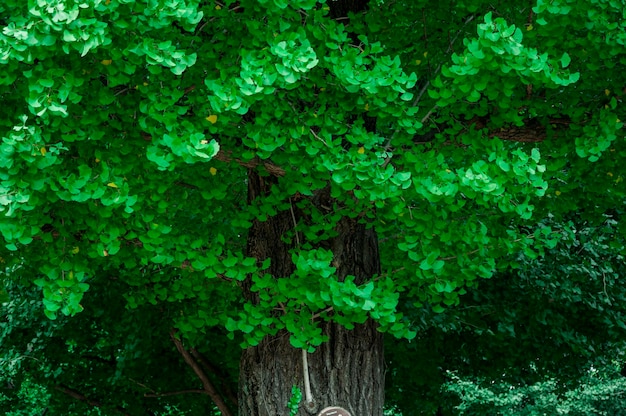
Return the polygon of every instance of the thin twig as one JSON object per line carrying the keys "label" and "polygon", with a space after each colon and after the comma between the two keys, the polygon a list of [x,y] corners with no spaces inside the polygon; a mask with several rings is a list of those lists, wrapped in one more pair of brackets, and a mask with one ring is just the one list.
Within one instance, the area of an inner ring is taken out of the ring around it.
{"label": "thin twig", "polygon": [[153,389],[144,384],[137,381],[131,378],[128,378],[129,380],[138,385],[141,387],[145,388],[145,389],[150,391],[154,393],[156,393],[157,392]]}
{"label": "thin twig", "polygon": [[326,142],[326,141],[317,135],[313,130],[314,129],[310,129],[310,131],[316,139],[317,139],[322,142],[325,146],[330,147]]}
{"label": "thin twig", "polygon": [[296,239],[297,247],[300,247],[300,241],[297,229],[297,223],[293,207],[293,203],[291,199],[292,198],[289,198],[290,204],[290,210],[293,222],[295,235]]}
{"label": "thin twig", "polygon": [[177,395],[188,394],[201,394],[208,395],[208,392],[202,389],[186,389],[188,390],[173,391],[169,392],[157,393],[146,393],[145,392],[144,397],[156,398],[157,397],[164,397]]}
{"label": "thin twig", "polygon": [[434,105],[428,113],[422,118],[421,123],[424,124],[430,116],[438,107],[437,105]]}
{"label": "thin twig", "polygon": [[334,310],[334,306],[333,308],[332,306],[325,309],[324,310],[319,312],[312,315],[311,319],[314,320],[321,316],[322,313],[326,313],[330,312]]}

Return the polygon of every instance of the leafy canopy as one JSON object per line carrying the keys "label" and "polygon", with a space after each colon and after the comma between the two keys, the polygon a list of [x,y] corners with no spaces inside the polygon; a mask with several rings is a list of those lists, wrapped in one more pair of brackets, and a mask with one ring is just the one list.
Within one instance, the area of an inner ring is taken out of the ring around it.
{"label": "leafy canopy", "polygon": [[[6,1],[1,5],[0,92],[5,109],[0,122],[0,256],[21,284],[41,287],[46,316],[73,315],[88,307],[94,282],[114,278],[128,285],[120,291],[130,309],[146,304],[173,303],[181,310],[173,324],[192,340],[203,328],[219,326],[245,334],[243,346],[255,345],[266,335],[287,329],[293,346],[312,349],[325,340],[316,322],[322,318],[350,327],[371,317],[396,337],[414,338],[409,320],[398,310],[401,298],[439,311],[458,302],[467,287],[514,263],[515,252],[535,256],[558,243],[558,234],[548,225],[536,227],[534,218],[584,210],[590,217],[623,200],[623,138],[620,121],[624,32],[620,8],[611,1],[539,1],[530,9],[513,1],[495,8],[481,1],[371,3],[368,10],[339,17],[332,2],[266,0],[216,3],[193,0]],[[343,217],[360,218],[380,235],[383,272],[363,284],[337,278],[332,252],[324,246]],[[251,224],[295,208],[307,216],[282,237],[288,241],[304,236],[291,255],[297,270],[290,276],[269,276],[267,260],[245,257],[245,236]],[[246,171],[250,168],[277,179],[270,192],[246,204]],[[244,303],[237,283],[248,278],[260,302]],[[320,192],[329,191],[334,205],[322,208],[312,202]]]}
{"label": "leafy canopy", "polygon": [[[249,347],[266,335],[288,330],[293,346],[312,349],[325,340],[317,321],[330,320],[349,327],[370,317],[396,337],[421,337],[415,344],[429,348],[426,320],[443,332],[464,331],[452,309],[468,289],[476,303],[463,318],[483,323],[480,306],[497,310],[501,320],[485,323],[497,335],[518,333],[527,342],[536,338],[515,326],[521,321],[547,325],[546,304],[557,299],[569,306],[550,316],[567,328],[580,303],[619,335],[622,311],[610,307],[622,294],[605,289],[620,280],[600,260],[548,267],[555,279],[540,275],[545,254],[575,251],[596,237],[584,233],[612,219],[612,232],[623,237],[624,159],[626,152],[622,130],[626,25],[621,2],[607,0],[514,2],[456,1],[388,1],[350,9],[347,1],[277,0],[207,1],[189,0],[4,0],[0,6],[0,99],[0,259],[5,269],[5,311],[13,323],[2,322],[2,346],[18,344],[3,356],[3,374],[16,376],[25,365],[19,345],[27,344],[32,355],[78,359],[72,373],[44,360],[41,369],[51,377],[79,378],[79,368],[94,368],[92,376],[122,381],[121,374],[133,374],[131,358],[160,356],[167,347],[145,335],[174,325],[193,345],[210,338],[213,349],[225,350],[222,328]],[[357,218],[378,232],[383,272],[358,285],[352,276],[339,278],[332,253],[324,243],[338,234],[337,224],[345,217]],[[295,210],[303,215],[282,238],[296,244],[291,256],[296,270],[289,276],[269,276],[267,260],[246,257],[246,235],[251,223]],[[269,193],[246,203],[248,169],[276,182]],[[113,376],[86,357],[105,358],[124,341]],[[514,267],[540,265],[516,281],[508,296],[500,296]],[[623,253],[622,237],[614,237],[599,250],[614,259]],[[239,284],[248,278],[260,302],[245,303]],[[579,336],[561,332],[558,340],[581,350],[588,343]],[[517,301],[528,292],[538,312],[516,310]],[[316,196],[328,191],[332,206],[316,205]],[[59,324],[39,325],[39,310]],[[500,275],[493,285],[476,281]],[[26,378],[20,391],[27,392],[32,380]],[[591,338],[587,327],[577,331]]]}

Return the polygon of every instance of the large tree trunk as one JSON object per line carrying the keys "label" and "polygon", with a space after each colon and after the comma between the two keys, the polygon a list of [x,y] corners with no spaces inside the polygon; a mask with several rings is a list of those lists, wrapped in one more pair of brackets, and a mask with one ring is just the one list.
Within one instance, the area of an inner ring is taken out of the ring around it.
{"label": "large tree trunk", "polygon": [[[351,331],[333,323],[323,323],[324,332],[330,338],[313,353],[307,355],[309,376],[313,402],[309,405],[304,398],[297,415],[316,415],[327,406],[340,406],[349,411],[352,416],[382,416],[384,396],[384,368],[382,335],[377,331],[375,323],[369,320],[362,325],[358,325]],[[244,350],[240,364],[239,401],[239,416],[287,416],[289,412],[287,405],[291,396],[292,386],[296,385],[304,392],[304,383],[302,351],[291,347],[288,334],[280,333],[275,336],[266,338],[257,346]],[[357,219],[344,218],[338,226],[339,235],[328,243],[334,254],[333,265],[337,267],[337,274],[340,279],[349,274],[355,276],[359,282],[381,271],[376,235],[374,230],[358,223]],[[284,243],[281,239],[282,234],[293,228],[294,216],[299,220],[302,213],[289,210],[268,218],[266,222],[255,221],[248,236],[248,254],[262,260],[269,257],[272,261],[269,272],[276,276],[289,276],[294,268],[289,251],[293,246]],[[249,174],[249,197],[250,201],[267,193],[273,182],[271,178],[260,177],[255,171]],[[255,295],[249,292],[248,285],[244,285],[244,293],[250,301],[255,302]]]}

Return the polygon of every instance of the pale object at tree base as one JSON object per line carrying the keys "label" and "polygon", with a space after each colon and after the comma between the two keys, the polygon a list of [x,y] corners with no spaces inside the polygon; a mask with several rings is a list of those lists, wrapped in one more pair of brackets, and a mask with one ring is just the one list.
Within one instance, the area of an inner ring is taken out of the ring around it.
{"label": "pale object at tree base", "polygon": [[320,412],[318,416],[351,416],[351,414],[346,410],[340,407],[332,406],[333,407],[328,407],[324,409]]}

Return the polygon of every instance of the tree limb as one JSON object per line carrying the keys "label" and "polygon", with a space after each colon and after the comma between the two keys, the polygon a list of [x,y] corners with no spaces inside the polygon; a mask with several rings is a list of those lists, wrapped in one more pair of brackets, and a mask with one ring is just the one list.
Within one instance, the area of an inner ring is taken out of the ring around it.
{"label": "tree limb", "polygon": [[[77,400],[84,402],[92,407],[98,407],[98,408],[102,407],[102,403],[100,401],[91,399],[76,390],[70,388],[60,384],[54,386],[55,389],[60,391]],[[116,410],[125,416],[130,416],[125,409],[120,406],[116,406]]]}
{"label": "tree limb", "polygon": [[244,167],[252,169],[256,168],[259,166],[263,166],[268,172],[274,176],[281,177],[285,175],[285,170],[279,166],[268,162],[263,162],[257,159],[250,161],[243,161],[239,159],[232,157],[230,153],[220,150],[214,159],[227,163],[234,162]]}
{"label": "tree limb", "polygon": [[220,381],[220,385],[221,389],[226,397],[236,406],[238,406],[238,403],[236,395],[230,388],[227,381],[226,377],[219,367],[216,366],[212,363],[201,353],[194,348],[191,348],[190,351],[196,360],[208,371],[214,374],[218,377]]}
{"label": "tree limb", "polygon": [[184,347],[181,340],[177,339],[173,330],[171,330],[169,335],[172,341],[185,361],[192,369],[201,381],[203,386],[203,389],[210,397],[221,412],[223,416],[233,416],[233,414],[228,407],[221,395],[217,391],[212,383],[199,365]]}
{"label": "tree limb", "polygon": [[101,407],[102,404],[99,401],[90,399],[84,395],[77,391],[66,386],[60,385],[55,385],[55,389],[56,389],[64,393],[77,400],[82,401],[93,407]]}

